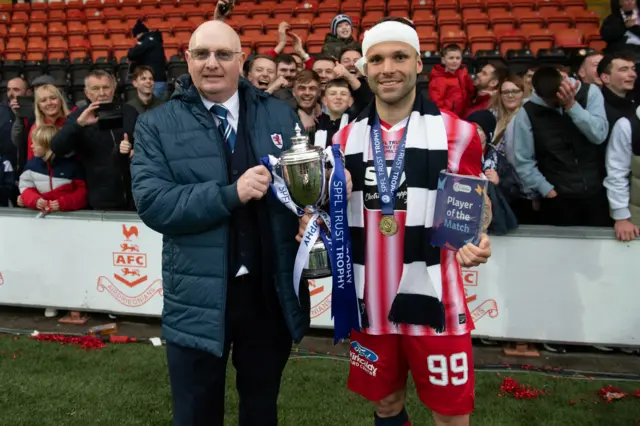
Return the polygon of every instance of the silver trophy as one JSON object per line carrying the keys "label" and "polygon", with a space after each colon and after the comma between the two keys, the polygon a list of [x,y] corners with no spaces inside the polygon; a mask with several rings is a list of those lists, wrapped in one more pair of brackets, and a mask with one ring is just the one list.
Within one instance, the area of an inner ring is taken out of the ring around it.
{"label": "silver trophy", "polygon": [[[297,123],[295,129],[296,135],[291,138],[292,148],[282,153],[278,160],[277,167],[281,168],[281,175],[286,185],[293,203],[301,209],[309,213],[317,212],[328,201],[327,178],[325,165],[327,157],[323,149],[310,144],[308,136],[302,134],[300,128]],[[321,238],[317,239],[309,254],[308,267],[303,270],[302,277],[306,279],[317,279],[331,276],[331,268],[328,252]]]}

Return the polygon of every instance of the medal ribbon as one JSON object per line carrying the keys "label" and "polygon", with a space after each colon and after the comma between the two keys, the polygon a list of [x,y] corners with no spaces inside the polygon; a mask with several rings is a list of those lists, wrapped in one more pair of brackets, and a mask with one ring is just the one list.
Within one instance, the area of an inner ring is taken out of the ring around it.
{"label": "medal ribbon", "polygon": [[376,114],[374,122],[371,128],[371,136],[372,152],[374,167],[376,174],[381,211],[383,216],[394,216],[395,197],[400,184],[401,175],[404,167],[405,159],[405,148],[409,122],[408,120],[397,148],[395,157],[389,174],[387,174],[386,162],[381,133],[381,126],[379,116]]}

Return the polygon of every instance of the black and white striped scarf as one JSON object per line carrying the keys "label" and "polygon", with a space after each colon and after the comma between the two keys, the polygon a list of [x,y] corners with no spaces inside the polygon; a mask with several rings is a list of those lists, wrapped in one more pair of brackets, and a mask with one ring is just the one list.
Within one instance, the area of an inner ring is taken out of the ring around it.
{"label": "black and white striped scarf", "polygon": [[[407,209],[404,245],[404,265],[398,292],[394,300],[388,317],[391,322],[399,324],[427,325],[440,332],[444,331],[445,325],[444,307],[442,303],[442,277],[440,261],[440,249],[430,245],[430,233],[433,222],[439,172],[448,168],[448,141],[444,121],[437,106],[420,96],[416,96],[407,131],[405,159],[405,172],[407,187]],[[375,102],[372,102],[355,121],[334,136],[334,143],[340,143],[345,154],[346,168],[350,171],[353,182],[353,190],[348,207],[348,217],[352,242],[355,280],[363,327],[368,327],[364,303],[366,236],[364,225],[364,197],[365,173],[371,147],[371,124],[375,118]],[[369,261],[382,262],[386,259],[369,259]]]}

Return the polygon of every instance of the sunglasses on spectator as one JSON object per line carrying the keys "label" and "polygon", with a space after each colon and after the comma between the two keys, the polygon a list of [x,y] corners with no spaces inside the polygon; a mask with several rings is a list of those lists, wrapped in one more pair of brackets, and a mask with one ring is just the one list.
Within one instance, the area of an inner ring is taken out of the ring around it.
{"label": "sunglasses on spectator", "polygon": [[232,60],[236,54],[243,53],[239,52],[225,49],[211,51],[207,49],[192,49],[188,51],[195,60],[202,61],[207,61],[213,53],[217,61],[222,62],[228,62]]}

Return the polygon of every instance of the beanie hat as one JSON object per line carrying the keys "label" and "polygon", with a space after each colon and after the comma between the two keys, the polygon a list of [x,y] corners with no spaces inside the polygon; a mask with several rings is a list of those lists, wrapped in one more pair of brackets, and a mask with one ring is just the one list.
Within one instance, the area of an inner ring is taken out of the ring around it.
{"label": "beanie hat", "polygon": [[31,85],[35,88],[40,86],[49,84],[51,85],[55,85],[56,81],[55,80],[52,76],[48,75],[45,74],[37,77],[32,81]]}
{"label": "beanie hat", "polygon": [[476,111],[469,115],[466,119],[467,122],[476,123],[480,127],[481,127],[487,137],[487,143],[492,141],[496,126],[496,119],[494,115],[491,111],[485,109],[485,110]]}
{"label": "beanie hat", "polygon": [[140,34],[144,33],[149,32],[149,30],[144,24],[141,20],[138,20],[134,26],[132,30],[132,33],[133,37],[137,37]]}
{"label": "beanie hat", "polygon": [[351,19],[348,15],[344,14],[339,14],[334,17],[331,23],[331,32],[335,35],[337,35],[337,26],[343,22],[348,22],[353,28],[353,24]]}

